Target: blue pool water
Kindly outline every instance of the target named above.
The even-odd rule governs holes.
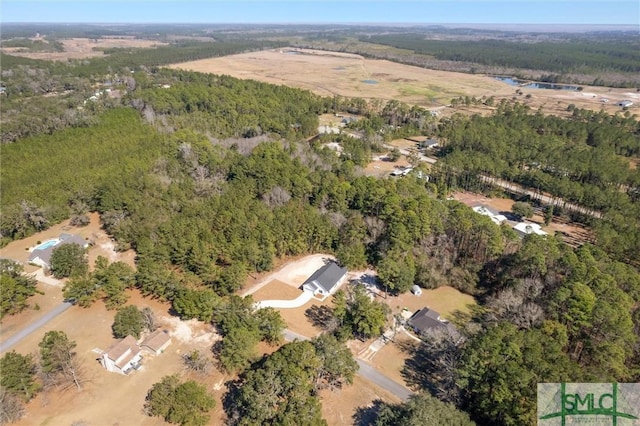
[[[54,246],[60,241],[56,239],[51,239],[53,240],[49,240],[35,247],[35,250],[43,250],[50,247]]]

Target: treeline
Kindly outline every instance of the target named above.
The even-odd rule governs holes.
[[[421,55],[429,55],[441,60],[475,63],[490,66],[498,66],[522,69],[546,71],[560,75],[571,74],[586,74],[597,75],[611,71],[632,74],[640,71],[640,42],[634,39],[609,41],[581,40],[572,40],[568,42],[555,41],[528,43],[488,39],[475,41],[463,40],[439,40],[427,39],[424,34],[409,33],[407,34],[379,35],[360,37],[361,41],[391,46],[412,51]],[[638,84],[636,80],[630,76],[628,84]]]
[[[608,114],[575,109],[570,120],[538,113],[532,114],[525,105],[500,102],[495,114],[488,117],[457,115],[440,123],[438,131],[444,145],[437,168],[446,185],[476,189],[484,186],[478,176],[482,174],[493,176],[550,194],[554,197],[605,213],[605,220],[596,224],[599,242],[608,252],[628,259],[637,260],[637,249],[640,245],[640,212],[638,201],[640,190],[640,171],[631,169],[628,158],[640,154],[640,129],[635,117]]]
[[[65,390],[75,387],[79,391],[89,378],[75,350],[76,342],[69,339],[64,331],[47,331],[38,345],[39,349],[37,355],[31,354],[23,355],[13,351],[5,353],[0,359],[0,369],[2,373],[0,380],[0,399],[2,406],[0,413],[0,420],[4,424],[12,423],[20,419],[24,413],[24,404],[30,401],[40,392],[55,388]]]
[[[174,43],[168,46],[159,46],[155,48],[115,48],[104,50],[109,56],[104,58],[95,58],[88,61],[72,61],[70,65],[72,74],[82,77],[87,77],[97,74],[105,74],[110,70],[121,70],[125,68],[136,70],[142,67],[153,67],[213,57],[225,56],[233,54],[270,48],[282,47],[284,43],[278,42],[251,40],[221,42],[203,42],[188,40]]]

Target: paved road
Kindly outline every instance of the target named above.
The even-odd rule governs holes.
[[[378,371],[374,367],[359,359],[356,359],[360,367],[358,374],[364,378],[374,383],[384,389],[390,392],[405,402],[412,393],[412,392],[402,385],[389,378]]]
[[[359,359],[356,359],[359,366],[358,374],[367,380],[390,392],[405,402],[412,393],[412,392],[402,385],[389,378],[378,371],[374,367]],[[292,341],[296,339],[301,340],[308,340],[307,337],[294,332],[286,328],[283,333],[286,341]]]
[[[59,305],[22,329],[20,330],[0,344],[0,353],[5,352],[35,331],[46,324],[53,319],[64,312],[72,306],[72,303],[64,302]]]

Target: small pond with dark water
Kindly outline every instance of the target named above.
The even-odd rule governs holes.
[[[525,80],[518,79],[513,77],[508,77],[494,76],[495,79],[503,82],[510,85],[525,88],[542,89],[565,90],[574,91],[578,89],[578,86],[543,82],[533,82]]]

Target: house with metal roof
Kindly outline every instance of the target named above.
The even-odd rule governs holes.
[[[507,217],[501,214],[497,211],[483,204],[472,207],[473,211],[479,214],[487,216],[496,224],[499,225],[506,221]]]

